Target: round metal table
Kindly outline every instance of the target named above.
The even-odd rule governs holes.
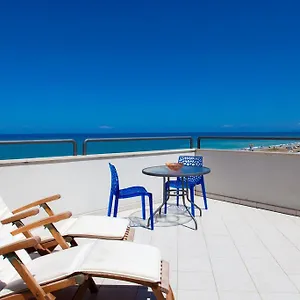
[[[142,170],[142,173],[146,175],[158,177],[163,177],[163,203],[155,210],[154,215],[155,215],[159,212],[160,215],[162,207],[166,205],[169,199],[170,195],[170,190],[166,191],[166,178],[176,177],[177,178],[182,178],[182,194],[179,195],[182,196],[183,204],[189,214],[193,220],[195,224],[195,228],[197,231],[197,223],[195,217],[191,213],[189,209],[186,205],[186,199],[190,202],[191,202],[188,196],[188,180],[183,179],[192,176],[199,176],[204,175],[210,173],[210,169],[206,167],[190,166],[183,166],[180,170],[176,171],[170,169],[164,165],[159,166],[148,167]],[[201,208],[194,203],[195,207],[200,211],[200,217],[202,214]],[[150,221],[148,220],[148,226]]]

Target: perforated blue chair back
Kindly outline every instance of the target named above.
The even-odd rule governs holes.
[[[108,206],[107,216],[111,216],[112,210],[113,208],[113,217],[117,217],[119,201],[119,199],[125,199],[140,196],[142,201],[142,216],[145,221],[146,217],[146,213],[145,198],[147,196],[149,199],[149,206],[150,218],[147,224],[148,227],[150,221],[151,230],[155,229],[154,228],[154,224],[153,203],[153,198],[152,193],[148,192],[145,187],[141,186],[132,186],[125,188],[119,189],[119,179],[118,174],[116,168],[113,164],[109,163],[109,166],[111,174],[111,187]],[[112,207],[114,203],[114,208]]]
[[[120,194],[119,193],[119,180],[117,171],[115,167],[115,166],[110,163],[109,164],[111,175],[111,194],[116,195]]]
[[[186,166],[195,166],[202,167],[203,165],[203,157],[201,156],[179,156],[178,161],[179,163],[183,163]],[[195,185],[200,184],[203,176],[190,176],[192,177],[188,177],[188,179],[189,183]]]

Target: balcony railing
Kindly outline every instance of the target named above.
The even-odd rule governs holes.
[[[161,141],[182,140],[187,140],[189,143],[189,148],[193,149],[193,138],[190,136],[168,136],[164,137],[138,137],[130,138],[132,137],[124,138],[94,138],[86,139],[83,143],[82,153],[83,155],[87,155],[88,151],[88,144],[96,142],[98,143],[119,142],[125,142],[146,141]]]
[[[53,151],[49,148],[46,154],[40,149],[33,147],[28,150],[29,157],[44,157],[72,155],[75,156],[79,154],[86,155],[90,154],[109,153],[131,152],[153,150],[162,150],[183,148],[176,144],[170,144],[169,141],[184,141],[186,146],[183,147],[186,148],[209,149],[207,148],[217,149],[221,145],[220,149],[240,149],[248,147],[250,143],[261,141],[286,141],[284,142],[300,141],[300,136],[237,136],[233,135],[227,136],[218,136],[220,135],[204,136],[175,136],[153,137],[142,137],[98,138],[90,138],[80,141],[73,139],[51,139],[29,140],[14,140],[0,141],[0,148],[5,146],[34,145],[41,144],[47,147],[47,144],[60,144],[71,145],[72,148],[65,149],[64,154],[56,155],[53,152],[58,152],[59,148],[55,148],[56,151]],[[236,147],[226,147],[225,142],[235,141],[238,146]],[[16,153],[14,158],[25,158],[22,151],[15,151]],[[1,159],[10,159],[10,157],[3,155]],[[114,147],[105,148],[108,144],[115,145]],[[209,141],[213,141],[215,143],[210,143],[204,144]],[[141,146],[140,142],[145,142],[142,147]],[[129,149],[123,150],[125,145]],[[78,149],[82,149],[80,154],[78,153]],[[223,140],[225,143],[221,144]],[[15,148],[9,148],[15,150]]]
[[[294,136],[198,136],[197,139],[197,148],[201,150],[201,141],[206,140],[227,140],[252,141],[268,141],[272,140],[277,141],[300,141],[300,137]]]
[[[40,140],[12,140],[0,141],[0,146],[15,146],[20,145],[42,145],[53,144],[51,145],[59,144],[63,144],[68,145],[68,144],[72,146],[72,155],[75,156],[78,154],[77,151],[77,144],[76,140],[72,139],[42,139]],[[39,155],[38,155],[34,157],[39,157]],[[24,158],[22,157],[17,157],[20,158]],[[54,155],[50,155],[48,156],[52,156]]]

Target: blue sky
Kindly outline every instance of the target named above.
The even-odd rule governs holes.
[[[254,0],[250,1],[231,0],[189,1],[148,0],[130,1],[16,1],[0,1],[0,94],[1,108],[0,133],[23,132],[134,132],[201,131],[300,130],[300,34],[299,1]]]

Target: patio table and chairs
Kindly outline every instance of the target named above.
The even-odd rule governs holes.
[[[178,207],[180,197],[182,198],[182,202],[185,209],[195,224],[195,228],[197,231],[197,223],[195,217],[195,208],[199,210],[201,217],[202,213],[201,209],[195,202],[194,195],[196,186],[201,185],[204,204],[204,209],[208,209],[204,179],[204,175],[210,173],[210,169],[203,166],[203,156],[179,156],[178,163],[184,165],[178,170],[171,169],[165,165],[153,166],[142,169],[142,174],[163,178],[163,195],[162,204],[153,213],[153,196],[144,186],[132,186],[120,189],[119,184],[119,177],[115,166],[110,163],[109,164],[111,175],[111,187],[108,208],[107,216],[111,216],[113,212],[113,217],[117,217],[118,211],[119,200],[135,197],[141,197],[142,215],[143,220],[146,220],[146,196],[149,201],[149,215],[147,226],[154,230],[154,216],[161,213],[163,208],[166,215],[168,202],[171,196],[176,196],[177,200],[176,202]],[[190,204],[190,209],[187,205],[188,201]]]
[[[196,231],[197,229],[197,222],[195,218],[195,206],[199,211],[201,217],[202,213],[201,208],[195,203],[194,198],[194,190],[195,186],[199,184],[202,186],[202,190],[204,202],[204,208],[207,209],[207,203],[206,194],[203,175],[210,173],[210,169],[203,166],[203,160],[202,156],[179,156],[179,162],[183,163],[183,167],[178,170],[173,170],[169,168],[165,165],[154,166],[143,169],[142,173],[146,175],[159,177],[163,177],[163,195],[162,204],[155,210],[154,215],[161,214],[162,208],[164,208],[164,213],[167,214],[167,203],[171,196],[173,196],[172,192],[175,191],[177,199],[177,205],[179,205],[179,198],[181,195],[182,199],[183,205],[190,216],[194,222]],[[186,199],[191,205],[191,211],[186,203]],[[177,178],[174,180],[170,180],[170,178]],[[189,190],[191,195],[189,198]],[[151,222],[149,218],[148,223]],[[173,187],[176,190],[172,190]]]

